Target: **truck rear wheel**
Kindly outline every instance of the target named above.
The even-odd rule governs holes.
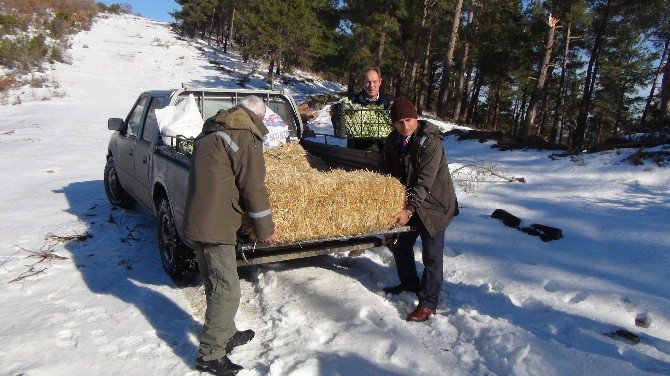
[[[131,207],[133,203],[133,199],[125,190],[121,185],[115,167],[114,160],[111,156],[107,161],[104,171],[104,187],[107,198],[112,205],[127,209]]]
[[[179,237],[174,219],[167,198],[161,198],[158,206],[157,215],[158,224],[157,228],[158,244],[162,263],[165,271],[169,275],[173,278],[185,278],[194,275],[197,270],[197,264],[194,251],[184,244]]]

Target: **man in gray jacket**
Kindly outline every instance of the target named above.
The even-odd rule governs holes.
[[[240,226],[242,214],[246,212],[252,220],[257,237],[267,243],[277,242],[277,238],[265,184],[265,165],[263,155],[263,136],[268,133],[262,121],[266,108],[261,98],[250,96],[241,101],[240,106],[221,111],[205,121],[202,132],[195,139],[190,168],[185,213],[185,235],[196,244],[196,258],[205,288],[207,305],[196,365],[196,369],[219,375],[235,375],[242,367],[230,361],[227,355],[235,347],[249,342],[255,334],[252,330],[237,331],[234,321],[240,299],[240,290],[235,251],[236,232]]]
[[[381,167],[382,172],[398,178],[408,191],[408,201],[405,207],[392,218],[397,226],[409,225],[415,227],[416,231],[400,233],[395,244],[390,245],[395,261],[400,282],[398,286],[383,288],[386,294],[399,294],[404,291],[415,292],[419,299],[418,307],[405,318],[409,321],[426,321],[431,315],[435,314],[443,281],[443,254],[445,231],[457,209],[456,195],[442,144],[442,135],[436,126],[424,121],[419,121],[417,111],[411,102],[401,97],[394,100],[390,114],[395,130],[386,138]],[[424,269],[420,280],[417,275],[413,247],[418,236],[422,238],[422,258]]]

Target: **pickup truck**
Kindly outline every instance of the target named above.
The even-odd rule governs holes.
[[[263,98],[267,106],[282,117],[289,127],[290,137],[293,141],[299,141],[307,151],[321,158],[332,167],[376,169],[380,154],[314,141],[316,135],[304,129],[295,101],[285,92],[265,90],[221,89],[183,87],[176,90],[157,90],[144,92],[138,98],[126,118],[109,118],[108,129],[114,131],[109,141],[104,172],[104,186],[107,197],[111,204],[123,208],[129,208],[136,204],[150,211],[157,219],[158,246],[164,270],[172,277],[188,276],[197,270],[193,243],[183,236],[185,204],[190,156],[176,148],[176,143],[166,144],[164,135],[159,134],[155,110],[175,103],[190,94],[194,94],[204,120],[211,117],[220,109],[225,109],[235,106],[244,96],[255,95]],[[292,243],[281,243],[269,245],[244,242],[241,238],[236,247],[238,266],[267,263],[337,252],[349,252],[353,255],[362,253],[366,249],[381,246],[383,234],[410,230],[406,227],[376,233]]]

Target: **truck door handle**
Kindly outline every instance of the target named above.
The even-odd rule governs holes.
[[[147,162],[147,157],[145,156],[143,156],[143,163],[146,164]]]
[[[130,156],[133,156],[133,150],[130,150],[129,153]]]

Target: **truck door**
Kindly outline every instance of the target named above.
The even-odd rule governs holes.
[[[120,137],[117,146],[117,152],[115,156],[115,163],[120,181],[127,191],[134,195],[136,191],[135,164],[135,159],[134,155],[137,142],[137,138],[141,129],[142,119],[147,103],[148,98],[146,94],[142,94],[138,99],[134,107],[126,119],[127,127],[125,137]]]
[[[135,177],[137,181],[136,190],[137,199],[149,208],[153,207],[152,193],[153,183],[153,177],[152,172],[153,164],[152,153],[158,134],[158,124],[156,119],[155,110],[161,108],[163,103],[163,98],[159,97],[152,97],[149,102],[148,110],[146,114],[141,136],[137,141],[134,155]]]

